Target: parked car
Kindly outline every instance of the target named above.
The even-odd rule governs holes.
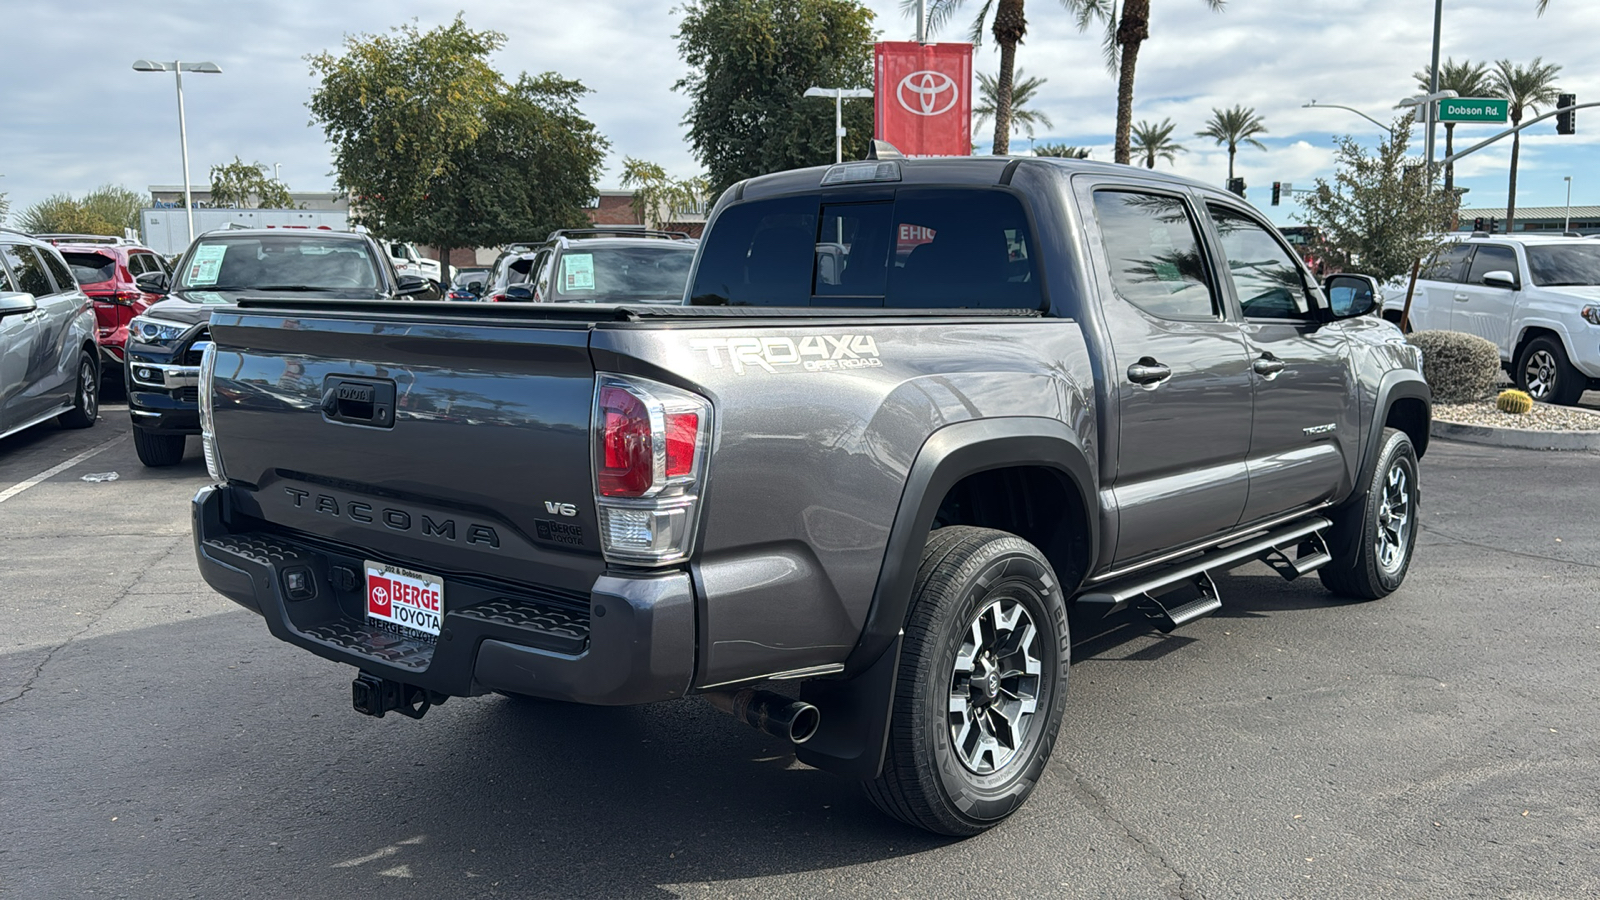
[[[539,242],[509,244],[505,247],[491,266],[489,276],[485,283],[484,293],[481,298],[488,302],[504,302],[507,298],[507,292],[510,286],[526,282],[531,274],[531,267],[535,258],[532,251],[542,243]]]
[[[528,278],[506,287],[504,300],[522,302],[643,303],[681,303],[698,241],[680,232],[610,229],[563,229],[552,233],[544,245],[518,259],[528,261]]]
[[[171,274],[166,262],[150,248],[124,240],[85,240],[82,236],[60,235],[50,239],[72,271],[81,288],[94,304],[103,386],[122,385],[124,350],[129,322],[161,297],[139,290],[136,281],[138,276],[150,273]]]
[[[368,235],[350,232],[225,229],[200,235],[181,258],[175,276],[152,272],[138,277],[139,290],[164,298],[130,321],[124,357],[135,448],[140,461],[147,466],[170,466],[182,460],[187,436],[199,433],[197,394],[199,364],[209,343],[208,323],[214,310],[227,308],[243,296],[308,296],[324,299],[391,299],[433,295],[432,283],[419,274],[397,275],[382,247]],[[298,373],[285,369],[281,377],[292,381]]]
[[[1576,404],[1586,389],[1600,389],[1600,242],[1574,237],[1473,236],[1449,244],[1420,273],[1413,298],[1409,324],[1416,330],[1452,330],[1476,334],[1497,344],[1503,363],[1518,387],[1540,401],[1567,405]],[[1387,294],[1384,316],[1398,322],[1405,295],[1403,286]]]
[[[1148,169],[1061,159],[976,157],[955,159],[878,159],[749,178],[720,195],[690,276],[689,304],[506,304],[491,318],[396,302],[343,309],[297,297],[250,301],[215,315],[202,389],[211,484],[193,498],[194,549],[210,585],[266,619],[271,636],[357,669],[351,700],[360,713],[422,716],[434,702],[492,691],[592,704],[638,704],[697,694],[794,746],[800,761],[865,783],[869,799],[890,815],[939,834],[975,835],[1016,811],[1045,772],[1068,703],[1069,609],[1099,617],[1137,606],[1164,632],[1224,607],[1210,573],[1261,559],[1289,580],[1315,571],[1336,595],[1375,600],[1402,586],[1418,532],[1418,459],[1428,447],[1431,398],[1415,347],[1374,314],[1374,279],[1341,273],[1320,284],[1262,214],[1222,189]]]
[[[485,267],[459,268],[445,298],[452,301],[477,301],[481,299],[492,270]]]
[[[0,438],[54,419],[66,428],[92,428],[99,414],[100,356],[96,346],[96,322],[92,303],[76,282],[67,263],[51,245],[19,232],[0,229]]]

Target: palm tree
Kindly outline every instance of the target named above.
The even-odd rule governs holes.
[[[1253,136],[1267,132],[1265,125],[1254,109],[1237,105],[1227,110],[1213,108],[1213,114],[1203,130],[1196,132],[1196,136],[1214,139],[1217,145],[1226,145],[1229,153],[1228,179],[1230,183],[1234,177],[1234,163],[1237,149],[1243,143],[1265,151],[1267,147]]]
[[[1171,135],[1176,126],[1170,119],[1164,119],[1160,126],[1146,121],[1141,121],[1131,129],[1132,150],[1142,157],[1147,168],[1153,169],[1158,158],[1174,163],[1176,152],[1187,152],[1185,148],[1171,139]]]
[[[1033,152],[1036,157],[1050,157],[1085,160],[1091,158],[1091,152],[1090,148],[1054,143],[1040,144],[1033,148]]]
[[[1079,30],[1085,30],[1098,19],[1107,25],[1104,46],[1108,68],[1118,76],[1117,125],[1114,162],[1126,164],[1130,162],[1133,99],[1136,65],[1140,45],[1150,37],[1149,26],[1150,0],[1062,0],[1063,6],[1076,14]],[[1222,11],[1226,0],[1203,0],[1214,11]]]
[[[984,0],[967,36],[976,47],[982,44],[985,23],[992,9],[993,19],[990,32],[1000,48],[1001,62],[998,76],[995,81],[994,112],[995,127],[992,151],[994,155],[1008,155],[1013,103],[1013,78],[1016,48],[1026,35],[1026,21],[1024,13],[1024,0]],[[928,6],[927,27],[930,35],[950,18],[964,0],[933,0]],[[911,14],[918,4],[918,0],[902,0],[902,9]]]
[[[1455,90],[1460,97],[1467,98],[1487,96],[1493,89],[1487,65],[1466,60],[1459,64],[1449,57],[1441,68],[1439,75],[1438,90]],[[1434,89],[1431,82],[1432,66],[1413,74],[1423,94],[1431,93]],[[1444,122],[1446,137],[1444,156],[1448,158],[1453,152],[1453,132],[1456,122]],[[1444,189],[1447,193],[1453,190],[1453,163],[1445,166],[1444,179]]]
[[[1498,60],[1489,76],[1493,95],[1507,100],[1509,118],[1513,127],[1519,126],[1526,111],[1537,114],[1539,105],[1547,105],[1557,101],[1559,90],[1554,83],[1561,66],[1542,63],[1542,58],[1537,57],[1526,67],[1514,64],[1507,60]],[[1517,175],[1520,147],[1520,132],[1514,132],[1511,156],[1506,221],[1506,232],[1510,233],[1514,228]]]
[[[1020,125],[1031,140],[1034,136],[1034,125],[1041,125],[1046,128],[1053,127],[1053,123],[1045,113],[1027,108],[1039,88],[1046,82],[1046,78],[1027,78],[1020,67],[1015,70],[1011,102],[1011,120],[1013,129]],[[979,126],[994,116],[998,107],[998,78],[979,72],[979,104],[972,109]]]

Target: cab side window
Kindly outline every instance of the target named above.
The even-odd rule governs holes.
[[[48,296],[54,291],[44,265],[34,247],[23,245],[0,245],[0,254],[14,273],[19,290],[40,297]]]
[[[1222,309],[1205,272],[1196,225],[1184,202],[1176,197],[1119,190],[1101,190],[1094,193],[1094,208],[1116,295],[1150,315],[1173,320],[1215,320]]]
[[[1263,225],[1231,209],[1210,205],[1208,209],[1219,233],[1228,264],[1228,270],[1244,315],[1248,319],[1310,319],[1312,312],[1305,283],[1297,260]]]
[[[1467,284],[1478,285],[1483,284],[1483,275],[1493,271],[1509,271],[1515,278],[1519,272],[1514,250],[1508,246],[1480,244],[1473,258],[1466,280]]]

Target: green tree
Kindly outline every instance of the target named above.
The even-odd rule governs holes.
[[[1000,69],[994,83],[992,104],[995,127],[991,150],[994,155],[1007,155],[1016,107],[1015,62],[1016,49],[1026,36],[1025,0],[984,0],[970,28],[968,37],[975,47],[982,45],[986,21],[993,15],[989,30],[1000,50]],[[966,0],[933,0],[928,6],[927,29],[930,36],[952,16]],[[916,8],[918,0],[902,0],[903,9],[910,11]]]
[[[1429,256],[1446,240],[1457,209],[1458,195],[1432,189],[1420,166],[1406,156],[1412,125],[1409,114],[1396,119],[1391,136],[1370,154],[1348,134],[1337,141],[1334,180],[1316,179],[1314,190],[1300,197],[1296,218],[1321,232],[1324,254],[1342,269],[1371,275],[1383,282],[1411,273],[1414,263]]]
[[[388,34],[347,37],[342,55],[325,52],[307,57],[312,73],[322,80],[308,105],[333,147],[338,186],[352,197],[352,220],[386,237],[432,245],[447,259],[449,248],[502,244],[519,238],[542,237],[550,228],[586,223],[585,205],[592,196],[606,142],[576,107],[583,85],[552,74],[506,82],[489,64],[488,56],[505,44],[503,33],[470,30],[459,14],[451,24],[422,32],[414,25],[399,26]]]
[[[1268,131],[1255,109],[1236,105],[1226,110],[1213,108],[1211,119],[1207,121],[1205,129],[1196,132],[1196,136],[1213,139],[1219,146],[1225,145],[1228,149],[1229,157],[1228,177],[1230,181],[1234,178],[1236,152],[1242,143],[1264,151],[1268,148],[1254,136]]]
[[[1555,83],[1556,76],[1562,67],[1552,64],[1542,64],[1542,58],[1537,57],[1527,66],[1516,65],[1505,59],[1497,61],[1489,76],[1494,96],[1507,99],[1508,115],[1513,127],[1519,126],[1525,113],[1531,112],[1537,115],[1539,106],[1556,103],[1560,92]],[[1505,230],[1509,234],[1514,228],[1518,168],[1520,151],[1520,132],[1514,132],[1512,145]]]
[[[79,200],[66,193],[53,195],[23,210],[19,217],[19,225],[23,230],[33,233],[67,233],[120,236],[128,229],[138,229],[139,211],[146,205],[144,195],[123,187],[109,184],[95,189]]]
[[[259,162],[246,164],[237,155],[232,163],[214,166],[210,170],[211,184],[210,195],[212,204],[217,207],[240,208],[289,209],[297,208],[285,183],[267,175],[268,168]]]
[[[708,195],[706,179],[699,177],[676,179],[669,176],[663,167],[655,163],[624,156],[621,186],[633,190],[632,207],[647,228],[658,228],[670,220],[674,211],[693,208],[701,204]]]
[[[1142,158],[1146,167],[1153,169],[1158,159],[1164,159],[1169,162],[1175,162],[1176,154],[1187,150],[1170,137],[1176,126],[1168,117],[1159,125],[1143,120],[1132,128],[1132,151]]]
[[[1053,123],[1044,112],[1028,108],[1039,89],[1049,79],[1037,77],[1028,78],[1019,67],[1015,72],[1010,104],[1010,119],[1013,132],[1020,126],[1031,141],[1035,133],[1035,126],[1053,127]],[[999,80],[985,73],[979,73],[978,103],[974,107],[973,112],[979,128],[996,115],[999,107]]]
[[[0,225],[4,225],[9,213],[9,200],[6,192],[0,192]]]
[[[1438,90],[1455,90],[1460,97],[1483,97],[1490,94],[1493,89],[1487,65],[1464,60],[1457,65],[1451,57],[1440,67]],[[1414,74],[1414,78],[1423,94],[1432,93],[1432,65]],[[1444,155],[1447,159],[1453,152],[1453,133],[1456,122],[1443,122],[1446,135]],[[1449,191],[1453,190],[1453,163],[1444,166],[1444,190]]]
[[[1108,67],[1118,78],[1115,162],[1126,164],[1131,160],[1131,136],[1135,73],[1140,46],[1150,37],[1149,24],[1150,0],[1062,0],[1066,6],[1077,14],[1077,23],[1080,30],[1086,30],[1096,19],[1106,24],[1104,47]],[[1226,0],[1203,0],[1214,11],[1222,11]]]
[[[1075,159],[1088,159],[1092,156],[1090,149],[1081,147],[1056,143],[1037,144],[1033,149],[1034,155],[1040,157],[1051,157]]]
[[[834,161],[834,111],[832,102],[801,95],[810,86],[853,88],[872,86],[873,14],[854,0],[686,0],[676,39],[690,73],[673,86],[688,95],[692,103],[685,117],[689,141],[712,186],[717,192],[740,180],[762,174]],[[874,131],[872,104],[856,99],[843,104],[844,154],[855,159],[863,156]]]
[[[85,195],[80,203],[88,213],[109,223],[116,230],[110,233],[118,235],[129,229],[137,231],[140,225],[139,216],[140,210],[149,205],[146,194],[117,185],[105,184]]]

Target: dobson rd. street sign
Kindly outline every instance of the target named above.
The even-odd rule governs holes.
[[[1504,123],[1508,118],[1507,100],[1496,98],[1449,98],[1438,101],[1438,122]]]

